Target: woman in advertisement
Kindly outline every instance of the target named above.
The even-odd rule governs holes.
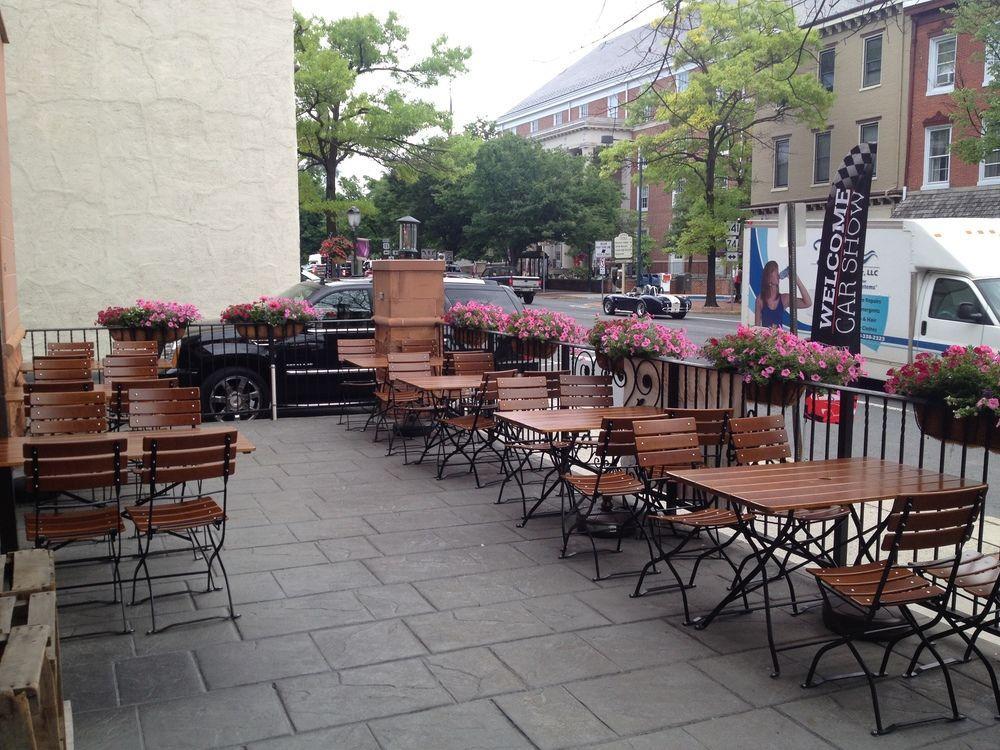
[[[784,315],[791,303],[791,293],[780,293],[779,288],[779,281],[788,276],[788,269],[779,274],[779,266],[775,260],[770,260],[765,264],[762,274],[761,290],[756,300],[755,311],[755,325],[766,327],[784,327]],[[795,309],[808,308],[813,304],[809,293],[801,278],[796,275],[796,284],[799,296],[794,299]]]

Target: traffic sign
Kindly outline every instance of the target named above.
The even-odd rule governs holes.
[[[735,251],[728,251],[725,256],[726,261],[730,263],[735,263],[739,262],[739,253]]]
[[[382,239],[381,246],[383,251],[387,251],[389,250],[391,245],[390,240],[386,239]]]
[[[606,257],[598,257],[598,267],[599,275],[602,277],[606,275]]]
[[[631,235],[623,232],[616,236],[613,243],[614,247],[614,260],[628,260],[633,258],[633,239]]]
[[[602,240],[600,241],[595,241],[595,251],[594,249],[595,258],[612,258],[613,244],[611,240]]]

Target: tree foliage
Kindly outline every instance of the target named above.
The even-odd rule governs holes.
[[[982,90],[957,86],[952,95],[957,107],[951,118],[961,129],[952,147],[961,160],[971,164],[977,164],[982,161],[992,152],[1000,149],[1000,4],[995,0],[960,0],[954,12],[954,28],[958,33],[970,35],[983,43],[985,55],[980,57],[988,67],[991,79],[989,84]]]
[[[670,29],[663,53],[664,70],[687,71],[688,86],[679,92],[675,86],[652,85],[629,108],[631,120],[645,120],[647,112],[655,124],[631,141],[619,141],[601,155],[608,172],[636,159],[637,148],[646,160],[645,177],[672,190],[682,183],[697,194],[687,207],[686,226],[674,249],[681,252],[706,254],[708,258],[707,305],[715,305],[715,252],[723,246],[726,228],[747,196],[753,130],[763,123],[792,118],[818,127],[823,124],[832,99],[809,66],[815,50],[815,32],[799,27],[791,6],[783,0],[666,0],[667,19],[659,24]]]
[[[391,11],[383,21],[370,14],[329,21],[317,17],[307,18],[298,13],[294,14],[295,83],[298,150],[301,169],[321,178],[323,190],[319,195],[311,193],[302,210],[324,214],[327,234],[336,230],[336,217],[344,214],[350,204],[337,196],[337,172],[346,159],[356,156],[368,158],[384,166],[420,170],[434,161],[435,150],[420,139],[428,129],[449,127],[449,115],[404,89],[425,89],[464,70],[470,49],[448,46],[446,36],[438,37],[425,57],[408,60],[406,43],[408,32]]]

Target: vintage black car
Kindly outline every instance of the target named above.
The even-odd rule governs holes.
[[[300,282],[279,296],[308,300],[324,315],[322,320],[308,326],[303,334],[273,342],[252,340],[239,337],[233,326],[220,324],[195,324],[177,346],[176,369],[167,373],[178,377],[181,385],[201,388],[204,414],[217,419],[252,419],[270,408],[272,365],[279,409],[290,407],[337,408],[371,398],[371,375],[340,361],[337,342],[345,338],[373,338],[371,278],[352,278],[324,283]],[[497,304],[509,312],[523,310],[523,305],[510,289],[481,279],[445,277],[444,284],[446,305],[472,300]]]
[[[692,304],[689,297],[662,292],[658,287],[649,286],[641,290],[637,289],[625,294],[614,293],[603,296],[603,311],[608,315],[614,315],[619,312],[635,313],[641,316],[648,314],[652,316],[668,316],[675,319],[683,319],[691,308]]]

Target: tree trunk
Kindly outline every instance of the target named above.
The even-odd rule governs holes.
[[[710,219],[714,217],[715,193],[715,182],[716,154],[714,134],[714,127],[708,133],[709,148],[706,160],[705,189],[706,208]],[[706,290],[705,307],[718,307],[716,292],[716,249],[713,247],[708,249],[707,258]]]
[[[326,184],[325,191],[325,200],[332,201],[336,199],[336,165],[328,162],[325,168],[325,180]],[[326,209],[324,213],[327,237],[336,234],[336,216],[332,210]]]

